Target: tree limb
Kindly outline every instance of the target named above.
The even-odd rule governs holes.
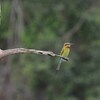
[[[69,30],[68,31],[67,33],[66,31],[66,37],[64,34],[64,38],[68,40],[70,40],[73,35],[78,32],[86,20],[87,17],[92,10],[97,7],[100,6],[100,0],[95,0],[97,1],[93,2],[91,6],[89,7],[88,8],[82,15],[77,23]]]
[[[32,53],[37,54],[50,56],[55,57],[59,57],[67,61],[69,60],[69,59],[56,54],[51,51],[45,51],[32,49],[20,48],[15,48],[15,49],[1,50],[0,48],[0,59],[7,56],[17,54],[23,54]]]

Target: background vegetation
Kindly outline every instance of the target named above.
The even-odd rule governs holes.
[[[14,48],[19,47],[32,48],[41,50],[45,50],[52,51],[59,54],[64,42],[71,42],[76,44],[71,48],[70,61],[67,63],[64,62],[61,67],[60,71],[56,72],[56,68],[60,58],[53,58],[46,56],[42,56],[38,55],[30,54],[11,56],[0,60],[0,100],[100,100],[100,0],[2,0],[2,7],[0,17],[1,22],[0,27],[0,48],[3,49]]]

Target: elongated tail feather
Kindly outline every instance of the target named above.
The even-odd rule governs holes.
[[[62,62],[64,60],[61,58],[59,63],[56,69],[57,70],[59,70]]]

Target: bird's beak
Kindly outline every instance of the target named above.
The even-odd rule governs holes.
[[[74,45],[74,43],[70,43],[70,45]]]

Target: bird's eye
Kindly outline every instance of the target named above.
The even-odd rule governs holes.
[[[67,46],[67,44],[64,45]]]

